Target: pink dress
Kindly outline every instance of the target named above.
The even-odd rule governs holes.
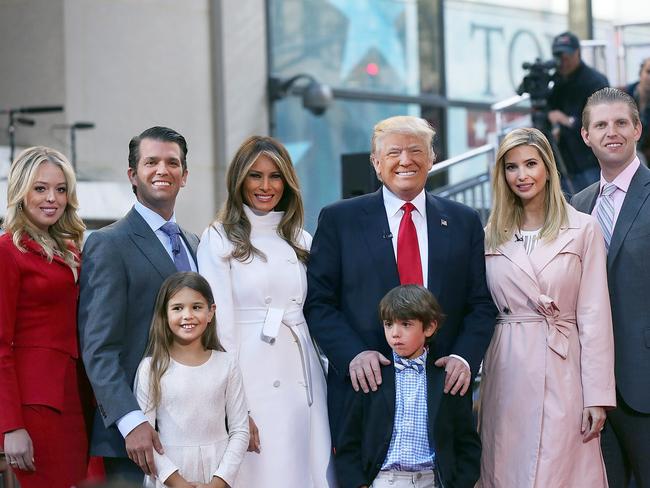
[[[569,223],[552,242],[539,241],[528,256],[522,242],[509,242],[494,250],[486,251],[487,280],[493,299],[500,312],[493,338],[484,359],[481,385],[480,432],[483,445],[479,486],[493,488],[608,487],[599,438],[583,443],[581,429],[583,407],[594,406],[615,407],[614,354],[611,315],[606,272],[606,256],[603,238],[597,223],[592,217],[569,208]]]

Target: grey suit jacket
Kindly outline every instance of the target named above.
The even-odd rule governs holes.
[[[618,391],[628,405],[638,412],[650,413],[650,338],[650,300],[648,296],[650,283],[650,170],[641,165],[633,177],[614,228],[607,259],[608,281],[612,311],[615,345],[615,374]],[[599,190],[599,181],[574,196],[571,203],[577,210],[588,213],[593,210]]]
[[[84,247],[80,280],[80,298],[78,319],[81,350],[86,370],[94,391],[98,405],[93,424],[91,451],[93,455],[112,457],[126,457],[125,442],[114,423],[130,411],[138,410],[139,406],[132,392],[132,386],[137,368],[146,348],[156,295],[164,279],[176,271],[175,265],[156,235],[136,210],[132,209],[124,218],[90,235]],[[183,231],[183,236],[195,261],[198,237]]]

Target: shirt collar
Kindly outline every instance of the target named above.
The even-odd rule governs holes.
[[[394,194],[384,185],[382,188],[382,192],[385,208],[389,217],[393,217],[399,212],[406,201],[401,199]],[[411,202],[414,206],[420,215],[424,217],[426,214],[426,201],[425,190],[423,189]]]
[[[144,205],[140,202],[136,201],[134,206],[135,210],[139,213],[152,230],[155,232],[161,228],[167,222],[164,218],[154,211]],[[174,213],[169,221],[172,222],[176,222]]]
[[[419,359],[421,359],[425,364],[428,353],[428,350],[426,345],[425,345],[423,354],[417,357],[412,359],[405,358],[401,356],[400,356],[394,351],[392,351],[393,357],[393,359],[399,358],[403,360],[404,361],[413,361]]]
[[[627,193],[633,177],[640,165],[639,157],[635,157],[633,161],[611,182],[619,189],[626,193]],[[601,171],[600,181],[599,196],[602,192],[603,188],[608,182],[605,180]]]

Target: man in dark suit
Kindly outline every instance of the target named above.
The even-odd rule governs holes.
[[[605,88],[593,94],[588,100],[582,116],[582,138],[597,157],[601,170],[600,180],[576,195],[571,202],[576,209],[594,215],[600,223],[608,250],[607,265],[615,344],[615,372],[617,395],[617,408],[608,412],[601,440],[610,488],[626,488],[632,473],[639,487],[650,487],[650,347],[650,325],[647,292],[650,286],[650,170],[641,165],[635,153],[635,147],[642,130],[637,107],[633,99],[622,91],[612,88]]]
[[[436,365],[446,368],[445,392],[463,395],[467,392],[472,378],[476,373],[492,335],[496,312],[485,281],[484,235],[478,214],[466,206],[428,194],[424,189],[434,158],[432,143],[434,132],[427,122],[417,117],[399,116],[380,121],[374,128],[371,161],[383,186],[376,193],[338,202],[321,210],[308,265],[308,291],[305,307],[306,318],[311,332],[329,360],[328,385],[328,403],[333,441],[336,446],[339,419],[346,396],[359,388],[366,392],[377,389],[382,380],[380,364],[388,365],[390,350],[383,336],[377,312],[378,301],[393,287],[405,283],[423,284],[437,297],[447,318],[446,325],[437,338]]]
[[[79,330],[83,360],[98,403],[91,441],[91,454],[103,457],[108,478],[123,478],[142,483],[144,473],[154,473],[153,448],[162,453],[158,435],[146,420],[132,391],[136,369],[145,352],[156,294],[165,278],[177,271],[197,271],[195,253],[199,238],[180,229],[175,222],[174,207],[179,190],[185,185],[188,173],[186,163],[187,145],[183,136],[172,129],[152,126],[130,141],[128,176],[138,201],[124,218],[90,235],[84,248],[80,281]]]

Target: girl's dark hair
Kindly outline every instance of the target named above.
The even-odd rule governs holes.
[[[169,366],[170,358],[169,349],[173,342],[174,335],[168,325],[167,306],[170,299],[183,288],[189,288],[203,295],[210,308],[214,303],[213,293],[206,279],[196,272],[177,272],[168,277],[161,286],[156,299],[153,318],[151,324],[147,349],[145,355],[151,357],[149,394],[150,402],[146,410],[155,409],[159,405],[161,393],[160,386],[161,379]],[[214,314],[200,339],[204,349],[224,351],[217,337],[216,322]]]
[[[420,320],[425,328],[432,322],[436,322],[439,329],[445,317],[439,304],[433,294],[426,288],[422,286],[410,284],[396,287],[389,291],[382,299],[379,305],[379,315],[382,322],[393,322],[397,320],[411,320],[415,319]]]

